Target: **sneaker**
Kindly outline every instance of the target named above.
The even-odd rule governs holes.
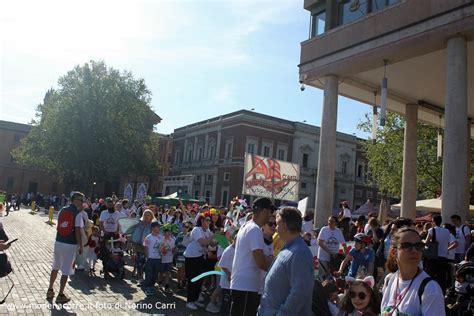
[[[55,295],[54,291],[53,289],[49,289],[48,288],[46,297],[49,301],[49,299],[53,299]]]
[[[186,308],[189,309],[194,310],[198,310],[198,306],[195,306],[197,305],[193,302],[190,302],[186,303]]]
[[[206,305],[198,301],[195,301],[194,303],[197,307],[202,308],[206,307],[204,306]]]
[[[201,293],[199,296],[198,302],[204,302],[205,300],[205,299]]]
[[[64,304],[68,303],[71,299],[64,294],[59,294],[56,299],[56,303],[60,304]]]
[[[208,312],[212,313],[216,314],[214,313],[219,313],[220,311],[220,310],[215,304],[211,303],[209,303],[206,308],[205,310]]]

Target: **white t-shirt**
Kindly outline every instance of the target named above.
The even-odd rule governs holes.
[[[314,238],[312,238],[310,242],[310,246],[309,248],[312,254],[313,258],[318,256],[319,247],[318,242],[318,240]]]
[[[169,239],[163,238],[162,243],[163,244],[159,246],[165,245],[167,249],[167,251],[165,255],[162,254],[162,258],[161,262],[164,263],[169,263],[173,262],[173,253],[172,251],[175,246],[175,239],[176,238],[172,237]]]
[[[303,221],[302,226],[302,232],[305,233],[311,233],[311,232],[313,228],[313,220],[309,220],[311,221]]]
[[[436,231],[436,240],[438,243],[438,257],[442,257],[447,258],[448,256],[448,248],[450,241],[450,234],[449,230],[446,229],[441,227],[435,227]],[[428,229],[428,235],[431,236],[433,235],[433,228]]]
[[[196,258],[204,255],[205,251],[206,248],[201,246],[198,241],[200,239],[205,238],[203,239],[210,237],[212,233],[208,230],[204,231],[202,227],[194,227],[192,231],[191,230],[190,238],[191,240],[186,249],[184,253],[184,256],[190,258]]]
[[[396,305],[395,300],[397,295],[402,294],[406,292],[406,294],[401,302],[398,306],[399,315],[421,315],[437,315],[435,316],[445,315],[444,297],[440,287],[436,281],[432,280],[426,284],[422,297],[422,302],[421,307],[418,294],[418,290],[422,281],[429,276],[426,272],[422,271],[419,274],[415,279],[407,293],[406,291],[410,284],[411,280],[400,280],[398,271],[389,276],[388,283],[383,292],[383,296],[381,306],[382,311],[387,307]],[[397,279],[399,279],[399,284],[397,290]],[[393,316],[398,315],[394,313]]]
[[[273,243],[269,245],[267,245],[264,241],[264,245],[263,252],[265,256],[273,256],[274,252],[274,250]],[[261,287],[259,291],[259,294],[263,294],[264,280],[267,273],[266,271],[260,270],[261,272]]]
[[[321,240],[325,241],[326,246],[334,253],[338,253],[341,244],[345,244],[346,242],[342,233],[339,228],[331,229],[327,225],[321,229],[318,237],[318,241]],[[319,247],[318,254],[318,261],[330,261],[330,254],[325,251],[322,247]]]
[[[163,240],[163,238],[161,235],[157,235],[149,234],[145,239],[143,243],[144,246],[148,248],[148,258],[153,259],[160,259],[161,257],[160,246]]]
[[[447,258],[451,260],[454,260],[455,258],[455,253],[457,248],[455,248],[451,250],[448,250],[448,256]],[[456,237],[454,235],[450,234],[450,244],[456,242]]]
[[[130,211],[128,209],[124,208],[123,207],[120,213],[123,215],[121,216],[127,218],[130,217]]]
[[[263,250],[265,246],[263,239],[263,234],[261,229],[254,221],[250,220],[239,230],[237,237],[231,282],[230,288],[233,290],[256,292],[260,290],[262,284],[261,275],[262,271],[255,262],[252,252],[259,249]]]
[[[469,227],[466,225],[461,225],[460,227],[456,227],[456,239],[458,243],[455,252],[461,254],[465,253],[465,244],[466,242],[465,237],[470,235],[471,233]]]
[[[99,204],[97,203],[93,203],[91,206],[92,210],[96,211],[95,210],[99,207]]]
[[[343,217],[346,218],[351,218],[352,216],[351,210],[348,208],[344,208],[343,211]]]
[[[232,273],[232,265],[234,258],[235,249],[233,245],[229,245],[224,251],[217,265],[222,268],[226,268],[228,270]],[[230,282],[227,276],[221,276],[220,279],[220,285],[222,289],[230,289]]]
[[[119,225],[118,221],[121,217],[121,213],[116,211],[113,213],[109,213],[109,211],[108,210],[104,210],[103,212],[102,210],[99,220],[101,222],[103,222],[103,224],[105,232],[111,232],[109,233],[117,232],[118,230],[118,225]]]

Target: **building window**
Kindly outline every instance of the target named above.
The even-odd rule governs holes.
[[[247,153],[254,155],[255,153],[255,144],[253,143],[249,143],[247,146]]]
[[[305,168],[309,167],[308,166],[308,161],[309,155],[305,153],[303,154],[302,165]]]
[[[227,159],[232,158],[233,145],[233,141],[232,140],[228,140],[227,142],[226,140],[225,155],[224,157]]]
[[[279,160],[286,161],[286,151],[283,149],[279,149],[278,152],[278,157],[277,159]]]
[[[261,155],[265,157],[272,157],[273,151],[273,146],[271,142],[263,142],[262,144]]]
[[[11,190],[13,189],[14,179],[13,177],[7,177],[6,186],[7,190]]]
[[[206,190],[205,195],[205,199],[208,204],[210,203],[211,192],[208,190]]]
[[[225,190],[222,192],[222,196],[221,205],[223,206],[227,206],[228,202],[228,192],[229,191]]]
[[[372,4],[371,11],[374,12],[381,10],[387,7],[400,2],[400,0],[372,0]]]
[[[352,22],[363,17],[367,14],[367,0],[353,1],[355,0],[346,0],[340,3],[339,10],[339,25],[344,25]]]
[[[343,175],[347,174],[347,161],[342,161],[342,169],[341,167],[342,174],[345,174]]]
[[[215,144],[213,142],[209,145],[208,154],[208,159],[212,159],[215,158],[216,150]]]
[[[315,37],[319,35],[324,33],[325,29],[326,15],[326,11],[322,11],[312,15],[311,24],[311,37]]]
[[[207,182],[212,182],[213,180],[213,176],[214,175],[210,174],[208,175],[207,176]]]
[[[368,199],[373,199],[373,192],[371,191],[367,191],[366,194]]]
[[[200,196],[199,195],[199,190],[195,190],[194,193],[194,198],[198,200],[199,200]]]
[[[193,160],[193,151],[194,150],[190,149],[188,151],[188,157],[187,161],[190,162]]]
[[[176,151],[175,153],[174,160],[174,164],[177,165],[179,164],[180,160],[180,151]]]
[[[230,173],[229,172],[225,172],[224,175],[224,181],[229,181],[230,179]]]
[[[195,177],[195,181],[197,182],[201,182],[201,177],[202,176],[198,175]]]
[[[301,188],[304,189],[307,187],[307,184],[304,182],[301,183]]]
[[[358,189],[355,190],[355,195],[357,198],[361,198],[362,196],[362,190]]]
[[[10,162],[13,163],[15,162],[15,160],[14,156],[10,154]]]
[[[203,156],[203,149],[204,148],[200,147],[198,149],[198,161],[202,160]]]
[[[363,176],[363,165],[359,164],[358,166],[357,175],[358,178],[362,178]]]

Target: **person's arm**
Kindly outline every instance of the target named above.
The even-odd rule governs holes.
[[[469,234],[464,234],[464,228],[468,227],[467,226],[463,226],[462,231],[462,235],[464,236],[465,240],[465,247],[464,251],[466,252],[468,250],[471,243],[471,234],[470,229],[468,233]]]
[[[348,253],[347,248],[347,247],[346,243],[342,243],[343,250],[344,254],[347,254]]]
[[[268,271],[269,266],[270,266],[273,259],[273,257],[272,256],[268,256],[266,257],[263,252],[263,249],[257,249],[252,251],[252,255],[254,259],[256,264],[260,269],[264,271]]]
[[[352,256],[348,254],[345,258],[341,263],[338,273],[339,274],[341,275],[346,268],[348,263],[351,261],[352,261],[353,257]]]
[[[0,251],[3,251],[9,248],[10,244],[6,244],[4,240],[0,240]]]
[[[221,267],[222,271],[224,271],[226,274],[228,278],[228,280],[231,280],[231,274],[230,270],[224,267]]]
[[[431,233],[432,229],[435,229],[433,228],[432,228],[428,230],[428,233],[426,238],[424,242],[426,243],[424,244],[428,244],[432,239]]]
[[[311,304],[314,283],[313,274],[312,260],[311,256],[307,256],[303,253],[296,252],[289,264],[288,271],[289,276],[287,276],[290,281],[290,290],[286,299],[279,309],[276,315],[280,316],[295,315],[295,311],[301,310],[301,306]]]
[[[452,250],[456,248],[457,248],[458,244],[458,242],[456,241],[452,242],[451,242],[448,247],[448,250]]]
[[[319,240],[318,243],[320,248],[321,248],[329,254],[331,255],[332,254],[328,247],[326,245],[325,240]]]
[[[76,215],[75,220],[75,234],[79,248],[79,255],[81,255],[83,251],[84,243],[83,245],[81,230],[83,229],[84,225],[82,214],[80,214],[80,213]]]

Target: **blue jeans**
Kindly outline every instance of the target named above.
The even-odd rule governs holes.
[[[158,275],[160,268],[161,263],[161,259],[152,259],[148,258],[145,265],[145,279],[143,283],[142,284],[144,288],[152,287],[155,285]]]

